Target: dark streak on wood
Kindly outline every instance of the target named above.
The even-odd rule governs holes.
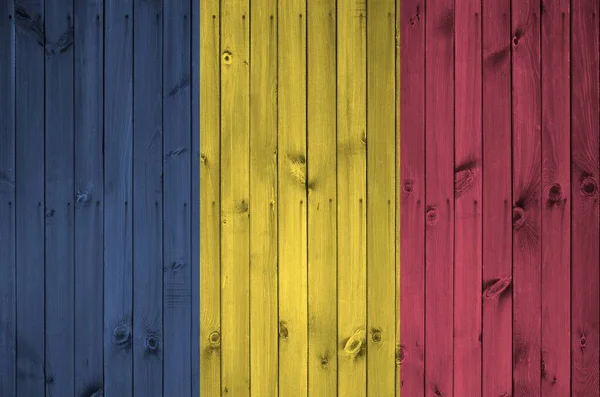
[[[476,160],[469,160],[457,166],[455,170],[455,198],[459,198],[469,191],[480,179],[481,169],[479,162]]]
[[[27,11],[25,8],[17,4],[15,8],[16,24],[18,30],[29,36],[35,40],[38,44],[44,47],[46,43],[46,40],[43,21],[41,15],[38,15],[37,18],[33,18]]]

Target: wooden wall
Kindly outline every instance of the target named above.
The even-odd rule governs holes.
[[[402,0],[401,5],[401,260],[401,380],[403,396],[496,396],[599,397],[599,194],[599,2],[595,0],[456,0]]]
[[[79,396],[198,396],[198,312],[199,211],[198,90],[198,10],[198,1],[91,0],[0,0],[0,397]]]
[[[399,393],[398,362],[397,358],[399,331],[397,177],[398,152],[397,5],[394,0],[349,1],[345,0],[201,0],[201,44],[201,275],[200,384],[202,396],[393,396]]]

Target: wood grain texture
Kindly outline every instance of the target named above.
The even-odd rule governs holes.
[[[133,327],[133,264],[133,212],[132,208],[133,138],[133,4],[131,0],[117,2],[105,2],[104,19],[105,24],[104,37],[105,42],[104,59],[104,199],[105,203],[104,212],[104,394],[109,395],[118,395],[129,396],[133,394],[133,360],[132,349]]]
[[[103,276],[104,262],[104,144],[104,106],[103,102],[104,90],[104,11],[103,4],[93,1],[75,2],[74,22],[75,91],[74,95],[75,135],[75,300],[75,394],[80,395],[86,392],[94,393],[103,387],[104,373],[103,327],[104,317],[104,304],[103,300],[104,288]]]
[[[134,77],[133,86],[134,105],[133,110],[133,229],[133,341],[133,396],[163,396],[163,370],[164,338],[162,330],[163,324],[163,190],[163,66],[162,58],[163,44],[163,12],[160,2],[151,2],[134,0],[133,73]]]
[[[543,4],[541,16],[541,99],[542,188],[542,220],[541,237],[542,245],[541,286],[542,290],[541,305],[542,326],[541,335],[541,396],[569,396],[570,382],[570,302],[566,297],[570,296],[570,242],[570,207],[568,198],[563,196],[563,191],[569,191],[566,187],[570,185],[570,96],[569,63],[570,41],[569,1],[562,0]]]
[[[599,4],[595,1],[571,2],[571,159],[571,195],[572,225],[571,248],[571,321],[570,350],[572,355],[571,372],[571,395],[575,397],[600,396],[600,365],[599,358],[600,320],[599,315],[600,290],[599,267],[600,262],[599,245],[599,197],[598,193],[599,169],[599,130],[600,126],[599,61]]]
[[[307,172],[308,207],[308,268],[307,272],[308,284],[308,395],[337,395],[337,264],[337,130],[336,99],[337,87],[336,36],[336,1],[307,1],[307,46],[309,50],[307,62],[307,151],[308,155]]]
[[[164,3],[163,54],[163,128],[165,132],[163,140],[163,213],[164,220],[163,231],[163,318],[163,393],[186,396],[191,394],[191,360],[181,358],[188,356],[191,349],[191,312],[192,308],[191,295],[192,286],[191,239],[191,160],[192,154],[191,141],[191,57],[190,53],[191,39],[191,5],[190,0]],[[156,330],[149,329],[150,334]]]
[[[454,266],[454,199],[454,83],[454,10],[452,1],[444,0],[428,5],[426,17],[426,57],[425,61],[426,79],[426,110],[428,115],[425,125],[426,194],[425,271],[425,289],[426,293],[425,318],[426,329],[425,340],[425,396],[453,395],[453,308],[454,294],[453,288]]]
[[[482,396],[493,396],[510,395],[512,391],[512,205],[512,196],[511,145],[512,141],[511,110],[511,37],[510,0],[486,2],[482,7],[483,25],[483,77],[482,106],[483,148],[482,171],[483,180],[482,201],[483,234],[482,249],[483,270],[482,305]]]
[[[395,331],[396,327],[395,306],[396,287],[395,276],[396,207],[395,202],[396,184],[395,177],[396,155],[395,92],[395,31],[396,19],[395,4],[393,0],[367,2],[367,212],[367,330],[366,335],[367,357],[367,396],[393,395],[395,390]]]
[[[278,396],[278,330],[277,236],[277,88],[277,0],[253,0],[250,12],[252,17],[250,50],[251,54],[250,83],[250,250],[250,361],[251,395]]]
[[[337,228],[344,233],[339,233],[337,242],[338,260],[338,394],[354,397],[366,396],[366,325],[367,317],[366,296],[367,292],[366,221],[367,211],[366,204],[367,118],[367,62],[367,30],[366,5],[361,2],[357,8],[354,2],[338,2],[337,15],[338,24],[337,45],[337,95],[338,99],[337,112],[337,165],[338,219]]]
[[[481,366],[482,298],[482,171],[482,59],[481,55],[482,39],[481,2],[477,0],[455,2],[455,68],[454,199],[455,206],[454,229],[454,261],[455,265],[454,284],[454,396],[481,396],[482,370]]]
[[[250,274],[250,217],[249,210],[250,190],[249,169],[250,165],[249,84],[250,45],[249,40],[249,2],[245,0],[238,0],[222,4],[221,37],[221,167],[222,171],[221,182],[222,205],[221,210],[221,267],[222,361],[221,366],[222,386],[221,395],[250,396],[250,307],[249,300]]]
[[[400,33],[400,151],[401,155],[400,170],[401,181],[400,208],[400,264],[401,268],[400,299],[400,344],[398,356],[400,363],[401,395],[425,396],[425,278],[425,146],[425,10],[422,2],[415,0],[401,0]]]
[[[15,178],[16,174],[15,153],[16,132],[15,117],[15,52],[16,48],[15,37],[15,6],[14,1],[3,1],[0,5],[0,18],[3,22],[0,26],[0,53],[4,54],[0,60],[0,93],[0,118],[2,122],[0,126],[0,220],[0,255],[2,261],[0,283],[0,371],[3,375],[0,385],[0,395],[16,395],[16,317],[16,245]]]
[[[279,393],[282,397],[288,395],[303,396],[307,394],[308,347],[307,286],[307,173],[306,128],[307,124],[306,93],[307,86],[306,75],[307,62],[306,57],[306,0],[279,0],[278,5],[278,52],[287,56],[278,57],[278,217],[279,283]]]
[[[46,211],[45,238],[45,300],[47,314],[45,328],[45,361],[46,393],[68,396],[75,396],[74,383],[75,368],[74,363],[74,304],[75,300],[74,211],[75,204],[72,199],[74,188],[74,67],[72,46],[73,38],[73,0],[63,0],[45,8],[46,59],[45,64],[45,192]]]
[[[540,40],[540,8],[537,0],[512,3],[512,46],[513,61],[512,68],[512,117],[513,139],[512,149],[513,163],[513,274],[514,289],[513,336],[513,387],[515,396],[540,396],[541,362],[541,189],[541,109]]]
[[[45,63],[44,0],[19,1],[15,6],[15,19],[16,27],[15,44],[16,60],[15,64],[16,76],[15,116],[16,130],[15,168],[19,170],[15,178],[15,194],[19,201],[16,207],[16,292],[16,366],[17,375],[16,394],[22,396],[39,396],[45,394],[45,267],[45,224],[46,220],[45,201],[45,175],[44,152],[45,126],[44,99]]]
[[[221,264],[220,258],[221,228],[220,210],[221,206],[220,193],[221,162],[220,133],[220,88],[220,71],[221,65],[219,0],[200,1],[200,36],[200,74],[203,81],[219,82],[218,84],[200,84],[200,111],[202,115],[200,119],[200,190],[201,194],[200,205],[200,217],[202,225],[200,236],[200,299],[201,303],[200,324],[200,395],[220,396],[221,384]]]

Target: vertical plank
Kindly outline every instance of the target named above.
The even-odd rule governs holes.
[[[163,190],[162,179],[163,165],[162,48],[163,21],[161,1],[150,2],[141,0],[135,0],[133,6],[134,11],[133,62],[134,67],[133,96],[133,184],[132,188],[133,202],[133,333],[133,384],[134,396],[162,396],[163,377],[163,337],[162,333],[163,317],[163,237],[162,233],[163,217]]]
[[[16,207],[16,275],[17,279],[16,288],[17,337],[16,342],[17,366],[17,395],[25,397],[41,396],[45,393],[44,375],[45,352],[44,271],[45,256],[44,243],[45,213],[44,186],[44,141],[45,137],[44,122],[44,82],[45,65],[44,0],[28,0],[15,3],[16,41],[16,154],[16,168],[20,170],[15,178],[16,197],[19,201]]]
[[[248,66],[250,61],[249,46],[249,4],[247,0],[238,0],[222,4],[221,50],[222,54],[221,81],[221,144],[222,152],[221,163],[222,169],[221,186],[222,202],[221,213],[222,229],[221,233],[222,339],[222,395],[248,396],[250,391],[250,369],[249,326],[250,322],[249,301],[249,267],[250,263],[249,250],[249,165],[249,75]]]
[[[426,78],[426,205],[425,213],[426,223],[425,257],[426,263],[425,275],[426,301],[426,327],[425,344],[426,348],[425,385],[427,396],[453,396],[453,321],[454,197],[454,92],[453,88],[454,74],[454,16],[453,1],[443,0],[428,5],[426,17],[426,58],[425,62]]]
[[[74,113],[73,34],[73,0],[62,0],[49,3],[45,8],[46,55],[45,66],[45,192],[46,214],[45,239],[45,290],[46,310],[45,349],[46,393],[67,396],[75,396],[74,385],[74,242],[74,204],[72,200],[74,191]]]
[[[279,352],[279,395],[284,396],[292,395],[301,396],[307,395],[307,352],[308,348],[307,321],[307,202],[306,147],[306,84],[306,0],[279,0],[278,5],[278,122],[278,232],[279,272],[279,333],[280,337]]]
[[[401,0],[400,33],[400,84],[401,88],[400,103],[400,129],[401,175],[402,193],[400,197],[401,226],[400,239],[400,255],[401,271],[400,294],[401,323],[399,356],[401,380],[400,384],[401,394],[411,396],[424,396],[425,375],[425,253],[424,249],[425,225],[425,90],[425,9],[423,3],[418,0]]]
[[[337,123],[337,170],[338,230],[342,231],[338,236],[337,248],[338,260],[338,394],[351,397],[366,396],[366,324],[367,318],[366,297],[366,243],[366,163],[367,159],[366,144],[367,137],[366,112],[367,51],[366,46],[367,13],[366,4],[361,2],[338,1],[337,8],[338,31],[337,38]]]
[[[200,1],[200,46],[200,122],[200,190],[201,194],[200,207],[201,230],[200,237],[200,396],[219,396],[221,387],[221,349],[221,306],[220,215],[220,168],[221,164],[220,149],[220,28],[221,15],[218,0]]]
[[[599,158],[599,108],[600,104],[599,81],[599,5],[597,1],[572,1],[571,6],[571,26],[572,30],[571,43],[571,150],[572,162],[571,171],[572,233],[571,248],[572,252],[571,305],[571,350],[572,358],[571,375],[572,379],[571,396],[578,397],[600,395],[599,340],[600,331],[599,294],[600,281],[599,276],[600,261],[599,244],[599,211],[598,202]]]
[[[132,166],[133,144],[133,15],[132,0],[120,1],[105,1],[105,8],[104,117],[104,184],[105,188],[104,237],[104,347],[105,395],[131,396],[133,392],[132,361],[132,263],[133,259],[132,246]]]
[[[541,319],[542,323],[541,340],[541,396],[565,396],[570,394],[570,301],[566,298],[570,296],[570,206],[568,202],[568,186],[570,186],[570,82],[569,78],[570,26],[570,6],[568,0],[543,3],[541,14],[541,36],[542,154],[542,224],[541,235],[542,241],[541,290]]]
[[[395,388],[394,397],[400,397],[401,383],[400,363],[401,323],[401,306],[400,285],[401,285],[400,270],[401,248],[400,242],[401,230],[401,212],[400,203],[401,191],[398,186],[401,182],[401,175],[400,118],[400,95],[401,91],[400,70],[400,47],[401,43],[400,39],[401,27],[402,23],[401,14],[400,0],[395,0],[395,9],[397,13],[395,20],[395,79],[394,83],[395,91],[395,140],[394,144],[396,152],[395,165],[395,179],[394,183],[395,189],[395,262],[395,341]]]
[[[367,3],[367,194],[367,341],[367,395],[372,396],[394,395],[395,385],[395,238],[396,234],[395,219],[395,172],[396,156],[395,133],[395,30],[396,15],[394,0],[381,0]]]
[[[277,86],[277,0],[253,0],[251,4],[250,16],[252,16],[250,50],[252,61],[250,69],[250,156],[250,283],[250,343],[251,395],[276,397],[278,393],[278,346],[277,323],[278,319],[277,258]]]
[[[512,2],[513,57],[512,74],[513,178],[513,259],[514,291],[513,334],[513,356],[514,396],[540,396],[541,304],[541,223],[540,217],[541,207],[541,133],[540,40],[540,2],[532,0]]]
[[[164,191],[163,200],[164,234],[163,281],[164,329],[163,374],[164,378],[163,393],[186,396],[191,394],[191,282],[191,188],[190,184],[191,172],[191,70],[190,46],[191,36],[191,12],[190,0],[164,3],[163,99],[163,129],[165,133],[163,141],[164,168]]]
[[[0,119],[2,123],[0,127],[0,219],[4,220],[0,224],[0,256],[2,260],[2,277],[0,277],[0,371],[3,375],[0,385],[0,395],[16,395],[16,281],[15,230],[16,226],[15,217],[15,71],[15,5],[13,0],[0,2],[0,53],[4,54],[0,60],[0,93]]]
[[[454,194],[455,218],[454,222],[455,236],[454,244],[455,256],[454,288],[455,292],[454,309],[454,396],[481,396],[482,370],[481,366],[482,298],[482,196],[481,168],[482,164],[482,94],[481,44],[482,37],[481,0],[470,0],[455,3],[455,103]]]
[[[337,249],[336,144],[337,130],[336,113],[336,0],[307,0],[307,92],[308,100],[307,133],[308,247],[308,367],[308,396],[337,396]]]
[[[512,395],[512,242],[511,173],[511,31],[510,0],[500,0],[483,4],[483,92],[482,96],[483,118],[483,204],[483,277],[482,388],[482,396]]]
[[[104,371],[103,366],[103,323],[104,319],[103,300],[104,286],[103,282],[104,244],[103,228],[104,218],[103,128],[104,124],[103,102],[104,46],[104,7],[102,1],[90,0],[85,2],[75,2],[75,16],[74,37],[77,44],[74,48],[75,91],[74,95],[75,133],[75,305],[75,395],[91,394],[103,388]]]

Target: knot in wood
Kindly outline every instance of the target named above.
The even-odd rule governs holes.
[[[432,226],[438,223],[438,213],[437,208],[433,207],[429,207],[426,212],[426,221],[427,225]]]
[[[379,330],[373,330],[372,333],[372,341],[375,343],[380,343],[382,339],[381,331]]]
[[[131,339],[131,326],[124,324],[118,326],[114,328],[112,336],[112,340],[114,344],[119,345],[124,345],[129,343]]]
[[[514,208],[513,209],[513,228],[515,229],[519,229],[523,224],[526,218],[526,214],[522,207],[516,207]]]
[[[146,338],[145,343],[146,349],[151,352],[155,352],[158,351],[159,347],[159,343],[158,336],[155,334],[148,334]]]
[[[585,336],[582,336],[580,339],[580,344],[582,348],[586,346],[587,342],[587,340]]]
[[[403,191],[407,196],[411,195],[414,191],[414,185],[412,181],[408,181],[404,183],[403,187]]]
[[[279,327],[279,336],[284,340],[288,338],[289,332],[286,323],[282,322],[280,322]]]
[[[321,357],[321,365],[324,369],[325,368],[328,366],[328,358],[326,357]]]
[[[216,331],[215,331],[210,334],[208,339],[211,346],[211,347],[216,348],[218,348],[220,345],[220,333]]]
[[[228,51],[224,51],[222,55],[223,63],[227,65],[230,65],[232,62],[232,53]]]
[[[581,183],[580,188],[582,195],[587,196],[591,196],[595,194],[597,189],[597,185],[595,180],[591,177],[587,177],[583,179]]]
[[[366,337],[366,333],[364,329],[359,329],[347,340],[344,347],[344,351],[347,356],[353,358],[357,357],[361,352],[363,350],[364,344]]]
[[[400,345],[396,350],[396,365],[398,366],[402,364],[405,359],[405,352],[404,345]]]
[[[551,185],[549,189],[548,190],[548,202],[551,203],[555,203],[559,202],[562,198],[562,188],[560,184],[556,183],[552,185]]]

